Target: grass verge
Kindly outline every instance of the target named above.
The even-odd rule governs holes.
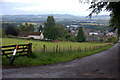
[[[77,59],[75,58],[80,58],[92,55],[93,54],[100,53],[98,52],[104,51],[112,47],[114,45],[112,44],[113,45],[108,45],[103,47],[90,50],[82,51],[81,50],[73,51],[65,52],[67,51],[58,53],[51,53],[53,52],[44,54],[43,53],[33,52],[31,57],[25,57],[27,56],[23,57],[19,57],[15,59],[14,64],[13,66],[18,67],[32,66],[36,66],[41,65],[50,64],[62,62]],[[8,65],[6,66],[10,65],[9,60],[3,57],[2,60],[2,64],[4,65]]]

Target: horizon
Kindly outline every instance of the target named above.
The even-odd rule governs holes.
[[[26,15],[24,16],[30,15],[31,17],[31,15],[35,16],[44,15],[51,15],[49,16],[56,15],[67,15],[72,16],[76,16],[78,15],[66,14],[14,14],[16,15],[12,14],[0,14],[2,16],[15,16],[19,15],[17,16],[22,15]],[[98,15],[100,14],[96,15],[92,15],[92,17],[95,16],[93,17],[102,16],[109,16],[111,15],[103,14]],[[83,15],[80,16],[80,15],[77,17],[87,17],[88,15],[87,16]]]

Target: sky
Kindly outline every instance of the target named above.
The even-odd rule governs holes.
[[[22,15],[20,14],[29,15],[34,15],[49,14],[69,14],[79,16],[86,16],[90,13],[90,9],[89,11],[88,9],[90,5],[91,4],[86,3],[86,4],[78,2],[80,1],[78,0],[1,0],[0,2],[2,10],[2,15]],[[100,15],[109,15],[109,12],[104,12],[106,11],[102,12],[101,11]]]

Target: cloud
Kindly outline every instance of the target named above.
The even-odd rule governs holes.
[[[5,2],[12,3],[32,3],[36,1],[33,0],[1,0],[1,2]],[[37,1],[38,1],[39,0],[37,0]]]
[[[79,0],[1,0],[1,2],[5,2],[14,3],[25,3],[29,4],[30,3],[35,4],[39,4],[52,3],[58,3],[56,2],[61,3],[68,3],[75,2],[75,1],[79,2]]]
[[[13,8],[17,10],[32,11],[47,11],[47,10],[51,11],[49,10],[54,11],[67,11],[71,12],[69,11],[74,12],[78,12],[76,11],[82,12],[86,11],[88,9],[89,5],[81,4],[80,5],[79,0],[74,1],[76,0],[71,0],[67,1],[69,0],[63,0],[65,1],[61,0],[57,1],[59,0],[44,0],[39,4],[34,5],[30,6],[32,5],[28,6],[19,7],[15,7]]]
[[[34,13],[32,12],[37,13],[51,13],[49,14],[53,13],[57,13],[60,14],[58,13],[73,14],[78,14],[87,15],[91,12],[86,10],[89,8],[90,4],[87,4],[79,3],[79,0],[2,0],[2,3],[5,3],[13,5],[11,6],[12,8],[9,9],[10,8],[8,7],[6,8],[6,6],[9,6],[11,5],[3,5],[3,9],[5,10],[6,9],[8,8],[9,10],[14,11],[13,13],[16,12],[25,12],[29,11],[29,13]]]

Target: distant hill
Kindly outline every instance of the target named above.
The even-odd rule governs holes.
[[[100,15],[96,16],[92,16],[92,19],[96,19],[109,20],[110,18],[110,16],[108,15]]]
[[[54,18],[65,18],[63,19],[72,18],[74,19],[75,17],[76,19],[81,18],[79,19],[83,18],[86,19],[90,17],[82,16],[77,16],[66,14],[46,14],[44,15],[2,15],[3,20],[4,19],[8,18],[9,19],[16,19],[21,18],[19,19],[24,18],[28,18],[26,19],[32,18],[30,19],[34,18],[33,19],[43,18],[47,18],[47,16],[54,16]],[[96,16],[92,16],[92,19],[107,19],[111,18],[107,15],[100,15]]]
[[[61,23],[66,23],[64,24],[71,23],[72,24],[78,22],[76,23],[81,22],[85,22],[94,21],[98,21],[100,23],[107,23],[108,25],[108,20],[111,18],[107,15],[104,15],[92,16],[92,18],[91,18],[84,16],[77,16],[66,14],[46,14],[42,15],[2,15],[2,21],[5,22],[20,22],[18,23],[23,22],[32,22],[39,23],[43,24],[46,20],[48,16],[54,16],[56,22]]]
[[[107,28],[103,27],[106,26],[110,23],[109,22],[110,17],[108,15],[104,15],[92,16],[92,18],[91,18],[84,16],[77,16],[66,14],[46,14],[42,15],[3,15],[2,18],[2,23],[3,21],[2,26],[4,30],[8,25],[9,24],[11,24],[15,26],[21,25],[21,24],[26,22],[29,23],[38,23],[42,25],[45,23],[43,22],[46,22],[48,16],[54,16],[56,22],[61,24],[65,26],[66,27],[68,25],[75,25],[82,26],[88,29],[99,29],[103,30]]]

